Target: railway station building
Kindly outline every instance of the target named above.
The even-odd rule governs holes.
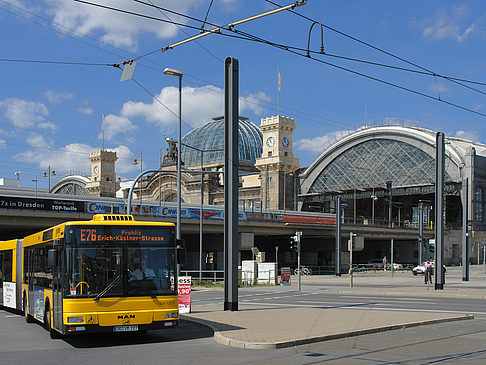
[[[416,231],[420,217],[418,207],[422,205],[424,226],[432,233],[434,225],[435,173],[435,132],[416,126],[410,121],[387,119],[379,125],[366,125],[354,131],[343,132],[307,167],[302,167],[298,158],[294,156],[293,137],[296,124],[293,118],[278,115],[261,119],[258,125],[241,116],[239,122],[239,191],[240,209],[255,214],[265,215],[293,211],[336,214],[336,197],[341,195],[344,229],[349,231],[356,227],[382,227]],[[462,205],[467,204],[472,257],[479,256],[486,241],[486,145],[464,139],[446,136],[445,155],[445,264],[459,264],[461,259]],[[184,203],[216,205],[224,204],[224,189],[222,173],[224,162],[224,117],[218,117],[189,133],[182,138],[182,199]],[[141,194],[143,202],[175,202],[177,195],[176,167],[177,163],[177,145],[169,140],[169,146],[160,166],[162,171],[144,177],[134,190],[135,205]],[[71,190],[75,184],[79,194],[99,194],[101,181],[111,187],[118,188],[113,169],[116,157],[100,152],[92,155],[92,175],[84,185],[80,177],[67,177],[57,182],[51,192]],[[304,237],[303,263],[313,266],[334,266],[334,235],[323,236]],[[254,244],[271,258],[277,244],[280,248],[279,262],[291,263],[295,255],[290,250],[290,240],[288,234],[277,237],[254,237]],[[389,255],[389,240],[370,233],[365,236],[365,248],[356,254],[356,260],[363,262]],[[395,247],[395,262],[414,263],[418,256],[417,236],[415,232],[410,238],[397,240]],[[433,242],[426,240],[424,257],[433,256]],[[465,198],[462,193],[463,185],[467,180],[469,195]],[[98,178],[108,171],[108,182]],[[251,253],[246,249],[241,256],[247,258]],[[222,247],[214,247],[215,252],[222,252]],[[217,246],[222,245],[222,239],[217,239]],[[129,189],[124,189],[125,199]],[[211,173],[200,174],[201,170]]]

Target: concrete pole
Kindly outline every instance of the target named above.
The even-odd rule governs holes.
[[[394,239],[391,239],[391,270],[391,275],[393,278],[394,274]]]

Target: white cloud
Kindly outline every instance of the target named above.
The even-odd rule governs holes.
[[[324,148],[328,146],[329,144],[334,142],[341,137],[341,132],[334,132],[313,138],[305,138],[294,141],[294,148],[297,150],[310,151],[315,153],[319,153],[323,152]]]
[[[437,40],[452,39],[460,43],[467,39],[471,34],[484,32],[483,25],[486,16],[483,16],[472,19],[473,15],[466,4],[461,4],[460,5],[452,6],[446,9],[442,9],[434,16],[423,21],[414,22],[420,27],[423,28],[422,35],[425,39]]]
[[[136,126],[127,118],[122,116],[118,116],[111,114],[106,116],[105,117],[105,139],[109,141],[113,139],[117,134],[122,134],[130,132],[136,129]],[[102,137],[102,132],[97,136],[100,140]]]
[[[40,168],[46,168],[49,166],[57,171],[75,171],[79,172],[86,171],[90,171],[89,153],[96,148],[83,144],[69,144],[62,148],[57,150],[38,149],[25,151],[14,156],[15,159],[19,161],[38,164]]]
[[[224,114],[224,91],[220,88],[213,86],[203,86],[198,88],[188,87],[182,88],[182,119],[192,126],[196,127],[205,123],[213,118]],[[164,87],[156,98],[158,99],[149,104],[141,102],[129,101],[123,104],[120,115],[128,118],[143,117],[149,122],[153,123],[163,129],[177,126],[178,121],[179,99],[179,89],[175,87]],[[272,99],[262,92],[258,92],[245,97],[244,100],[240,98],[240,115],[244,114],[247,110],[259,114],[265,109],[256,103],[260,101],[268,102]]]
[[[11,121],[14,126],[24,128],[33,127],[36,122],[42,122],[49,113],[47,107],[43,103],[27,101],[15,98],[8,98],[0,101],[0,111],[4,111],[4,117]]]
[[[133,154],[127,146],[119,146],[113,149],[106,149],[109,151],[116,152],[117,156],[116,167],[116,171],[118,175],[120,175],[128,173],[132,173],[139,170],[139,166],[132,164],[134,158]]]
[[[431,92],[436,93],[438,92],[440,94],[448,92],[450,89],[444,84],[439,82],[435,83],[431,83],[429,87]]]
[[[474,103],[473,106],[473,110],[477,111],[481,109],[484,105],[483,103],[477,102],[479,103]]]
[[[32,131],[26,140],[26,141],[30,146],[38,148],[48,148],[54,145],[54,141],[50,139],[46,139],[45,137],[40,134],[33,132]]]
[[[49,129],[53,131],[57,131],[58,129],[58,127],[54,124],[51,122],[43,122],[41,123],[40,123],[36,126],[40,129]]]
[[[456,131],[455,136],[456,137],[472,141],[478,141],[478,133],[477,133],[470,131],[458,130],[460,131]]]
[[[0,150],[2,149],[6,149],[7,145],[6,146],[6,141],[4,139],[0,139]]]
[[[88,107],[78,107],[77,110],[79,112],[82,114],[87,115],[93,115],[93,113],[94,113],[92,108]]]
[[[76,143],[67,145],[57,150],[49,149],[38,149],[25,151],[14,156],[14,160],[37,164],[42,169],[46,169],[50,166],[52,170],[55,170],[58,174],[62,172],[89,173],[91,166],[89,159],[89,153],[99,148],[83,144]],[[118,160],[116,162],[116,173],[119,174],[136,171],[138,167],[131,164],[133,160],[133,154],[127,146],[120,146],[110,150],[117,153]],[[0,139],[0,149],[3,147]]]
[[[240,97],[239,105],[240,107],[240,111],[251,110],[255,115],[260,115],[265,114],[266,108],[261,105],[264,103],[268,103],[272,101],[272,98],[267,95],[263,92],[257,92],[257,93],[246,95],[248,96]]]
[[[58,0],[45,0],[49,8],[45,11],[52,16],[55,23],[80,33],[98,36],[101,40],[117,47],[126,47],[136,51],[138,37],[145,33],[151,33],[159,39],[165,39],[173,37],[178,33],[178,29],[174,25],[118,12],[72,1]],[[158,18],[168,19],[157,10],[140,4],[130,0],[118,0],[103,5],[110,5],[117,8]],[[161,6],[183,13],[187,14],[190,9],[200,4],[198,0],[165,0]],[[163,13],[173,20],[180,23],[187,23],[185,19],[169,13]]]
[[[44,92],[44,97],[50,102],[55,104],[60,103],[65,100],[73,99],[74,95],[74,94],[66,92],[58,92],[54,90],[50,89],[49,89]]]

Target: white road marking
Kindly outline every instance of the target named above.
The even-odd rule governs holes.
[[[426,301],[435,300],[435,298],[426,298],[428,299],[420,298],[412,298],[392,297],[394,298],[386,297],[379,297],[380,299],[378,300],[398,301],[398,300],[403,301]],[[370,296],[344,296],[347,298],[357,298],[362,299],[377,300]]]
[[[318,304],[316,305],[325,304],[338,305],[351,306],[364,305],[368,305],[371,303],[361,303],[345,302],[341,302],[323,301],[318,301],[320,302],[314,301],[299,301],[297,302],[301,303]]]
[[[420,309],[398,308],[374,308],[374,306],[370,306],[367,310],[392,311],[416,312],[437,313],[444,313],[461,314],[465,315],[468,314],[472,314],[485,315],[486,311],[484,312],[479,312],[457,311],[448,310]],[[266,306],[274,306],[297,307],[311,307],[309,308],[317,307],[317,305],[304,304],[284,303],[274,303],[246,302],[245,304],[259,305]],[[356,308],[353,306],[346,307],[341,308],[361,310],[364,308]],[[322,307],[321,305],[318,307]]]

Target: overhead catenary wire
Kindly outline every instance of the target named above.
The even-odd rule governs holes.
[[[153,53],[158,52],[158,50],[150,53],[149,54]],[[323,117],[319,117],[317,118],[321,118]],[[187,25],[182,25],[185,26]],[[232,36],[234,35],[229,35]],[[291,46],[286,46],[289,47]],[[235,37],[237,37],[236,35]],[[248,39],[247,37],[246,39]],[[257,102],[256,104],[258,104]],[[243,36],[243,38],[244,38],[244,37]],[[424,73],[425,73],[425,72],[424,71]],[[261,104],[260,103],[260,105],[261,105]],[[316,117],[317,117],[317,116],[316,115]],[[324,117],[324,119],[325,119],[325,118]],[[339,123],[339,122],[338,121],[338,123]]]
[[[481,82],[439,74],[434,72],[414,63],[410,62],[403,58],[396,56],[389,52],[385,51],[366,42],[361,41],[355,37],[349,36],[344,33],[325,25],[322,26],[337,32],[361,43],[400,60],[421,69],[422,71],[391,65],[375,62],[329,53],[323,53],[319,51],[308,50],[314,54],[318,53],[325,56],[337,58],[355,62],[363,63],[376,66],[388,68],[425,75],[429,76],[433,76],[449,80],[459,81],[469,83],[486,86],[486,82]],[[203,20],[178,12],[149,3],[147,3],[141,0],[133,0],[133,1],[161,10],[195,21],[199,22],[223,29],[229,32],[240,33],[245,33],[229,27],[207,22]],[[300,51],[304,51],[307,49],[288,45],[282,45],[282,47]],[[233,37],[231,34],[215,33],[231,37]],[[316,21],[304,16],[302,16],[308,20],[315,22]],[[270,1],[269,2],[279,7],[282,6]],[[298,15],[302,15],[290,9],[289,11],[293,12]],[[236,38],[245,39],[245,37],[234,36]]]
[[[259,37],[237,30],[232,27],[222,27],[219,29],[223,29],[243,35],[247,40],[252,40],[276,47],[291,53],[308,58],[327,65],[333,67],[385,84],[411,93],[444,103],[451,106],[482,116],[486,116],[486,115],[475,110],[438,98],[432,96],[425,93],[390,82],[372,76],[321,60],[305,55],[300,54],[287,46],[265,40]],[[157,18],[140,14],[89,2],[82,0],[74,0],[88,5],[92,5],[137,16],[147,17],[149,19],[167,22],[167,21]],[[356,38],[346,35],[347,36],[371,47],[410,64],[432,73],[432,76],[437,76],[437,74],[420,66],[380,49],[365,42],[361,41]],[[325,27],[331,29],[340,33],[345,34],[327,26],[323,25]],[[223,34],[220,32],[216,32],[215,30],[214,34]],[[310,18],[303,16],[305,19],[312,20]],[[170,49],[171,47],[160,48],[163,49]],[[184,43],[179,41],[176,45]],[[460,85],[465,86],[460,83],[453,81]],[[147,5],[154,6],[151,3]],[[196,28],[191,26],[187,26],[191,28]],[[140,0],[135,1],[140,2]]]
[[[433,76],[441,77],[457,84],[464,87],[469,88],[473,90],[478,91],[477,89],[471,88],[466,85],[464,85],[460,82],[470,82],[470,81],[458,78],[452,77],[448,77],[434,72],[429,69],[418,64],[396,55],[390,52],[384,50],[367,42],[361,40],[327,25],[322,24],[323,27],[339,34],[380,52],[413,66],[429,73]],[[289,8],[288,11],[311,22],[316,22],[316,20],[299,13]],[[269,0],[265,0],[265,1],[278,7],[280,7],[279,3]],[[484,94],[483,92],[479,91],[479,92]]]
[[[90,66],[105,66],[114,67],[115,65],[116,64],[98,63],[79,62],[65,61],[58,61],[38,60],[16,59],[12,59],[0,58],[0,62],[7,62],[28,63],[48,64],[65,65]]]

